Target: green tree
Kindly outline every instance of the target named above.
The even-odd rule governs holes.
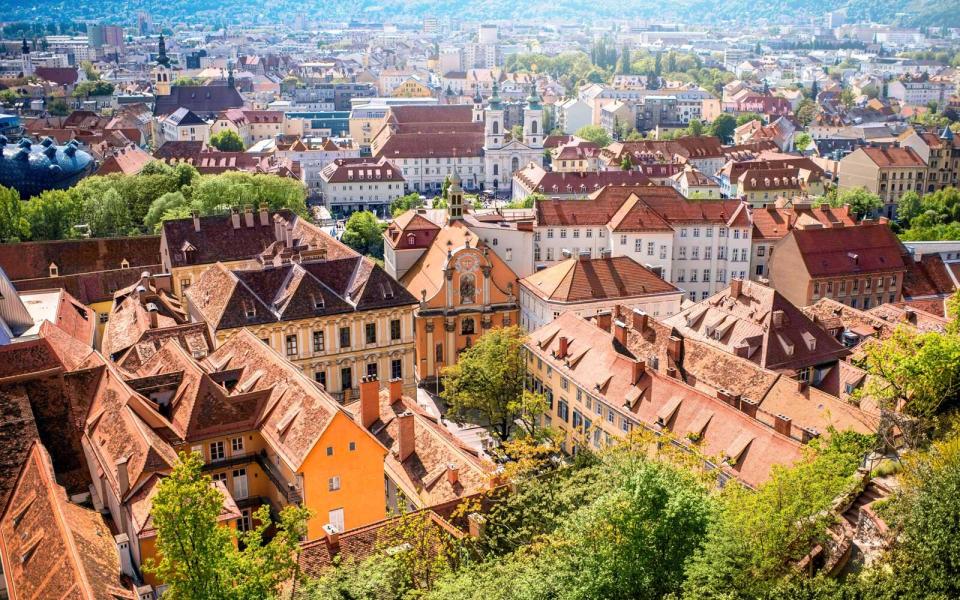
[[[633,167],[632,160],[630,154],[625,153],[622,159],[621,158],[620,166],[623,171],[630,171]]]
[[[801,152],[809,148],[809,147],[812,142],[812,138],[808,133],[804,132],[800,132],[795,136],[794,141],[794,145],[797,150]]]
[[[523,127],[521,124],[517,124],[510,128],[510,133],[511,139],[516,140],[523,140]]]
[[[819,107],[815,101],[805,98],[799,104],[795,113],[797,119],[803,127],[808,127],[816,118],[819,112]]]
[[[883,203],[879,196],[868,191],[864,188],[853,188],[839,191],[836,195],[828,197],[828,203],[834,207],[841,207],[845,205],[850,205],[851,212],[858,219],[862,219],[871,215],[883,208]]]
[[[0,242],[15,242],[28,239],[30,234],[29,222],[23,215],[23,203],[17,190],[0,185]]]
[[[34,197],[25,206],[25,216],[30,225],[31,239],[36,240],[58,240],[71,237],[74,233],[73,227],[80,219],[80,207],[74,196],[67,191],[59,190],[48,190]]]
[[[445,368],[442,373],[444,388],[442,395],[449,408],[451,417],[461,422],[478,417],[493,430],[494,434],[501,440],[509,440],[521,412],[525,377],[525,364],[522,351],[526,337],[518,325],[489,330],[478,338],[470,348],[461,353],[456,364]]]
[[[611,143],[611,139],[609,134],[602,127],[594,125],[587,125],[577,130],[574,134],[577,137],[594,143],[601,147],[605,147]]]
[[[130,232],[132,225],[127,204],[116,189],[111,188],[104,193],[102,197],[90,199],[84,203],[83,209],[91,237],[109,237],[126,235]]]
[[[267,544],[262,538],[271,524],[269,509],[265,505],[256,511],[254,519],[260,525],[238,537],[245,549],[240,550],[235,546],[232,530],[218,523],[223,506],[223,495],[202,472],[202,459],[194,453],[182,453],[170,476],[161,481],[153,501],[151,515],[157,532],[156,545],[158,560],[148,560],[144,568],[168,586],[166,594],[174,600],[250,600],[273,597],[296,572],[296,552],[300,539],[306,532],[306,522],[310,512],[305,509],[290,505],[282,510],[275,537]]]
[[[152,202],[144,220],[144,224],[148,231],[158,232],[164,220],[168,220],[172,215],[184,212],[180,209],[185,209],[187,214],[193,211],[190,204],[181,191],[175,192],[168,192]]]
[[[921,214],[922,206],[921,199],[918,193],[914,190],[910,190],[901,195],[897,203],[897,220],[902,224],[909,226],[912,220]]]
[[[15,102],[21,98],[20,94],[18,94],[16,90],[12,89],[4,89],[0,91],[0,104],[8,106],[12,105]]]
[[[83,82],[77,85],[72,92],[72,97],[83,98],[93,96],[108,96],[113,94],[115,89],[113,83],[97,80]]]
[[[101,79],[100,73],[90,61],[82,61],[81,66],[88,81],[97,81]]]
[[[693,136],[699,136],[703,135],[704,131],[704,127],[702,122],[698,119],[692,119],[689,123],[687,130],[687,134]]]
[[[226,129],[210,137],[210,144],[221,151],[230,152],[240,152],[244,150],[244,144],[242,139],[234,130]]]
[[[721,114],[714,119],[710,126],[710,134],[718,138],[724,143],[731,143],[733,138],[734,131],[737,126],[737,122],[736,118],[728,114]]]
[[[854,104],[856,98],[851,88],[846,88],[841,91],[839,99],[844,108],[848,110],[852,108]]]
[[[738,115],[736,119],[736,124],[738,127],[743,125],[751,121],[758,121],[762,123],[765,121],[763,115],[753,112],[746,112]]]
[[[383,227],[374,213],[367,211],[357,211],[352,214],[347,221],[342,239],[345,244],[362,254],[379,259],[383,259]]]
[[[400,197],[392,201],[390,207],[390,213],[394,219],[408,210],[420,207],[424,204],[423,203],[418,192],[414,192]]]
[[[629,46],[625,45],[622,50],[618,68],[618,73],[622,74],[627,75],[631,74],[632,69],[631,56]]]
[[[68,115],[70,111],[66,101],[62,98],[53,98],[47,105],[47,111],[54,116],[64,116]]]

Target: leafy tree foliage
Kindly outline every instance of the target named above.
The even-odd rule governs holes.
[[[418,192],[413,192],[411,193],[400,197],[391,202],[390,209],[391,216],[395,218],[407,211],[411,209],[421,207],[423,203]]]
[[[879,210],[883,207],[883,203],[879,196],[870,192],[863,188],[854,188],[838,191],[832,194],[828,194],[825,198],[826,203],[834,207],[841,207],[845,205],[850,205],[850,209],[852,213],[858,220],[869,216]]]
[[[115,89],[113,84],[108,82],[97,80],[79,83],[73,90],[72,95],[78,98],[83,98],[93,96],[108,96],[113,94]]]
[[[452,418],[465,421],[479,416],[501,440],[509,439],[519,416],[525,412],[524,401],[525,362],[522,349],[526,337],[518,325],[489,330],[478,337],[473,346],[463,352],[455,365],[447,367],[442,372],[444,387],[442,397],[447,402]]]
[[[382,233],[384,229],[374,213],[367,211],[353,212],[347,221],[342,238],[343,242],[358,252],[379,259],[383,258],[383,243]]]
[[[244,150],[244,143],[240,136],[234,130],[226,129],[210,137],[210,144],[219,150],[233,152],[239,152]]]
[[[28,238],[30,234],[29,222],[23,215],[23,203],[18,192],[13,189],[0,186],[0,241],[7,242],[21,241]]]
[[[960,190],[952,187],[925,194],[921,199],[916,192],[906,192],[898,203],[898,221],[907,228],[900,237],[905,240],[934,240],[957,239],[957,233],[960,229]]]
[[[719,138],[724,143],[732,143],[734,131],[737,126],[736,118],[728,114],[721,114],[716,117],[710,126],[710,134]]]
[[[580,138],[594,143],[601,147],[609,145],[612,141],[609,134],[602,127],[594,125],[587,125],[577,130],[574,135]]]
[[[746,112],[738,115],[736,119],[736,124],[738,127],[743,125],[752,121],[758,121],[762,124],[765,120],[763,115],[753,112]]]
[[[152,518],[158,533],[156,545],[159,560],[148,560],[145,569],[169,586],[165,595],[174,600],[249,600],[273,597],[295,573],[297,548],[300,539],[306,532],[307,509],[291,506],[284,508],[272,540],[265,543],[264,538],[270,522],[269,508],[264,506],[256,511],[254,520],[260,522],[257,527],[239,536],[243,551],[236,547],[233,530],[217,522],[222,509],[223,497],[208,476],[202,473],[202,460],[195,454],[182,453],[171,474],[161,481],[152,505]]]

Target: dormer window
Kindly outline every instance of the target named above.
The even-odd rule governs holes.
[[[244,305],[244,313],[247,319],[252,319],[256,317],[256,308],[254,304],[249,302],[244,302],[243,307]]]
[[[313,305],[315,309],[322,309],[326,306],[322,296],[312,296]]]
[[[59,275],[59,271],[58,267],[55,263],[51,263],[48,268],[49,270],[49,276],[52,277],[58,277]]]
[[[123,259],[121,262],[121,269],[128,269],[130,266],[129,262],[127,259]]]
[[[416,237],[415,234],[412,233],[408,234],[407,239],[408,244],[413,245],[414,245],[416,241]]]

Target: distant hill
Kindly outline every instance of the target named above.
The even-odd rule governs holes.
[[[351,19],[382,21],[408,21],[430,16],[442,16],[464,20],[488,20],[542,21],[582,23],[616,19],[642,18],[681,22],[692,25],[707,25],[731,21],[747,23],[763,20],[769,23],[809,22],[833,10],[847,8],[850,19],[900,24],[907,26],[960,27],[960,11],[955,1],[907,0],[787,0],[760,2],[749,0],[606,0],[600,2],[585,0],[423,0],[282,0],[254,5],[242,0],[171,0],[161,3],[144,0],[108,0],[77,2],[69,0],[49,0],[41,4],[0,0],[0,9],[6,21],[31,20],[108,18],[112,15],[132,15],[141,10],[149,11],[156,22],[171,22],[184,17],[211,23],[266,23],[289,19],[292,15],[305,13],[315,18],[341,22]]]

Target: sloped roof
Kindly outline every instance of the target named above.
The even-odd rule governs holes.
[[[521,284],[539,297],[556,302],[576,302],[634,298],[682,291],[627,256],[587,259],[571,258],[535,273],[521,280]]]
[[[139,237],[109,238],[32,242],[0,245],[0,265],[12,281],[49,277],[51,264],[56,265],[60,277],[82,273],[88,273],[120,268],[125,259],[131,268],[142,268],[160,264],[160,236],[143,236]]]
[[[202,116],[208,115],[213,116],[222,111],[232,108],[241,108],[244,104],[242,97],[234,87],[225,85],[209,86],[180,86],[176,85],[171,87],[169,95],[159,95],[155,96],[154,115],[158,116],[171,114],[180,108],[186,108]]]
[[[854,227],[830,228],[796,229],[791,232],[810,277],[816,278],[861,273],[890,272],[906,271],[906,266],[902,257],[900,243],[888,225],[881,223],[876,224],[864,224]]]

